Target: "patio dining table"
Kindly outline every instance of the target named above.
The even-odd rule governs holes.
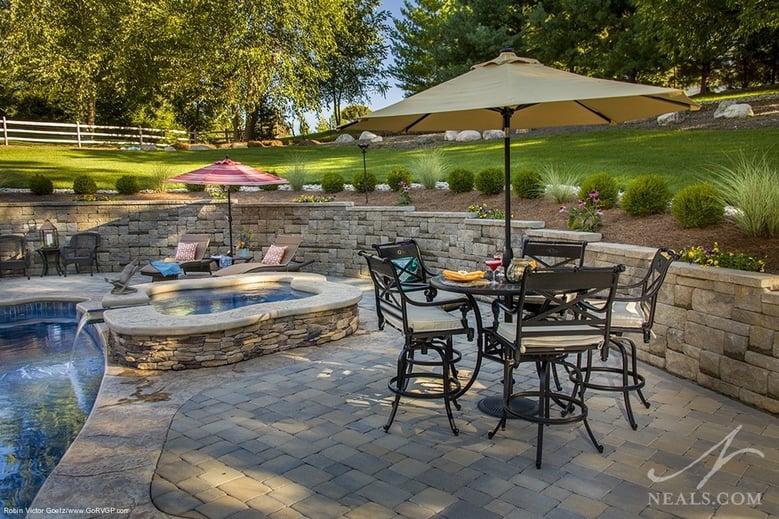
[[[484,331],[485,327],[480,309],[475,296],[485,296],[492,299],[501,298],[510,298],[520,295],[521,285],[504,281],[494,284],[487,280],[468,281],[462,282],[448,279],[441,274],[429,278],[430,285],[438,290],[452,292],[465,295],[468,299],[474,312],[477,334],[477,358],[475,363],[474,372],[468,384],[463,388],[462,392],[466,392],[477,378],[483,360],[486,359],[503,364],[503,357],[500,351],[488,348],[487,343],[484,338]],[[485,397],[479,401],[478,408],[487,415],[498,417],[503,415],[503,405],[501,395]],[[518,399],[512,402],[512,406],[518,406],[517,410],[527,414],[536,406],[535,402],[523,399]]]

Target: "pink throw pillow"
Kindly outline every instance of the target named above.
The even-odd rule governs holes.
[[[195,258],[198,244],[195,242],[188,243],[182,242],[178,244],[175,256],[175,260],[181,262],[193,261]]]
[[[285,246],[281,246],[271,245],[265,255],[261,262],[263,264],[276,265],[280,264],[286,251],[287,247]]]

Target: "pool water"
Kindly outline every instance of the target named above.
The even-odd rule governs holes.
[[[307,292],[293,290],[289,284],[283,283],[263,283],[262,285],[246,288],[230,286],[224,287],[182,290],[155,294],[151,296],[151,303],[158,312],[168,315],[177,316],[217,313],[255,304],[292,300],[310,296]]]
[[[98,342],[84,329],[74,345],[77,325],[72,319],[42,322],[6,323],[0,325],[0,518],[24,516],[8,509],[23,509],[30,505],[41,485],[60,460],[84,424],[95,401],[104,373],[104,356]]]

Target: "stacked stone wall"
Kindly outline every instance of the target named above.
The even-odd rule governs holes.
[[[677,263],[672,266],[660,295],[653,339],[646,345],[636,336],[642,360],[741,401],[775,413],[779,412],[779,276],[749,273]],[[303,236],[299,257],[316,261],[309,269],[328,276],[367,277],[365,261],[356,254],[359,249],[370,249],[372,244],[414,237],[420,244],[428,267],[472,270],[483,268],[483,259],[503,249],[504,231],[503,221],[475,219],[471,213],[420,213],[409,207],[364,207],[342,202],[315,204],[279,203],[233,203],[234,237],[242,228],[252,232],[256,259],[278,233]],[[139,257],[144,262],[173,254],[181,233],[206,233],[212,236],[210,253],[227,252],[226,202],[209,200],[198,202],[96,202],[8,204],[0,208],[0,233],[23,233],[36,239],[36,228],[48,218],[58,227],[62,241],[75,232],[90,230],[100,232],[102,240],[99,252],[100,270],[117,271],[132,258]],[[623,263],[627,268],[622,280],[637,277],[646,267],[654,249],[597,242],[599,236],[543,229],[543,222],[514,222],[512,226],[515,251],[524,235],[563,239],[584,239],[588,241],[586,263],[600,265]]]

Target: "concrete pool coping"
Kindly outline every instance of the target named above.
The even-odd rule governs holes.
[[[136,293],[119,295],[108,294],[102,298],[103,316],[106,326],[118,333],[138,335],[163,336],[191,335],[197,333],[207,333],[248,326],[259,321],[306,313],[321,312],[356,305],[362,297],[362,292],[348,285],[328,281],[325,276],[312,273],[262,273],[220,277],[200,277],[191,279],[135,285]],[[206,288],[251,286],[261,283],[289,283],[293,289],[313,294],[312,296],[294,300],[255,304],[223,312],[182,316],[172,316],[161,313],[150,305],[150,296],[170,292]]]

